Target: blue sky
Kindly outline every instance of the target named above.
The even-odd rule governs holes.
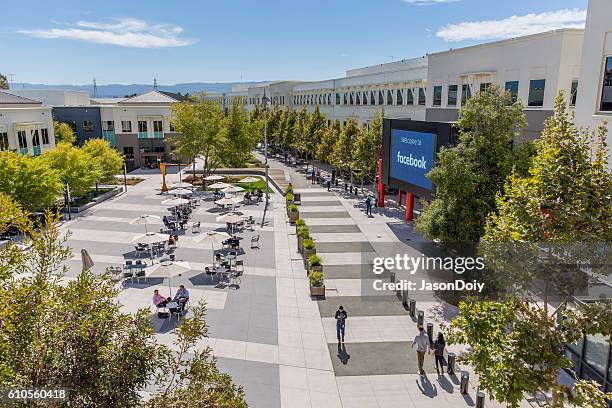
[[[259,0],[179,1],[32,1],[22,0],[3,3],[4,18],[0,30],[0,72],[14,74],[14,81],[56,84],[84,84],[96,77],[99,83],[150,83],[155,76],[160,84],[186,82],[219,82],[285,79],[314,80],[343,76],[345,70],[472,44],[560,27],[575,27],[583,24],[587,0],[330,0],[286,1]]]

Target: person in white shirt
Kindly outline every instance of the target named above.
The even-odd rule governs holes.
[[[423,367],[425,352],[431,352],[430,344],[430,340],[428,334],[424,330],[422,326],[417,329],[419,329],[419,333],[414,339],[412,346],[414,348],[416,344],[416,348],[417,356],[419,372],[423,376],[425,373]]]

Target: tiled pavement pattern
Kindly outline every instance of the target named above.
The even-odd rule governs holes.
[[[365,296],[361,288],[363,272],[371,272],[370,262],[373,257],[387,254],[391,250],[418,255],[418,251],[399,240],[406,229],[406,224],[387,212],[374,210],[374,217],[365,217],[363,198],[355,199],[339,188],[333,188],[331,192],[310,183],[303,174],[290,170],[290,175],[296,192],[301,193],[300,218],[304,218],[317,245],[317,253],[321,257],[325,275],[326,299],[317,302],[343,408],[443,407],[474,406],[477,383],[472,373],[469,395],[459,393],[459,378],[455,375],[436,375],[432,356],[426,356],[425,369],[428,375],[421,378],[417,373],[416,353],[411,347],[413,338],[418,332],[415,320],[395,296]],[[448,322],[456,312],[456,307],[432,300],[431,296],[425,295],[416,308],[425,312],[425,322],[432,322],[436,334],[442,322]],[[343,305],[348,314],[344,346],[337,346],[334,314],[339,304]],[[485,406],[500,406],[496,403],[487,401]],[[449,350],[459,352],[461,348],[456,347]],[[381,277],[388,280],[389,275],[385,273]]]

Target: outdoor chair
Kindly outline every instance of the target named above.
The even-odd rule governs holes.
[[[210,268],[211,267],[205,267],[205,272],[206,276],[210,276],[211,278],[211,279],[215,277],[217,273],[216,272],[215,270]]]
[[[129,269],[131,268],[133,263],[132,264],[132,260],[127,260],[125,261],[124,270]]]
[[[241,280],[240,276],[242,275],[242,272],[235,270],[229,275],[229,286],[233,286],[237,288],[240,286]]]
[[[235,265],[236,271],[241,273],[244,272],[244,261],[242,260],[236,260]]]
[[[260,248],[259,243],[260,235],[256,235],[251,238],[251,248]]]
[[[194,222],[192,226],[192,233],[199,233],[201,232],[201,228],[200,227],[201,223],[199,220],[198,222]]]

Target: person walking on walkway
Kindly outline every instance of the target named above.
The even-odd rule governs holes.
[[[437,372],[444,374],[443,366],[444,362],[444,357],[445,341],[443,333],[439,331],[437,338],[434,342],[433,346],[435,362]],[[437,368],[439,364],[440,368]]]
[[[329,176],[326,181],[327,190],[330,191],[331,185],[332,184],[331,179]]]
[[[366,215],[368,216],[372,216],[372,199],[371,195],[368,195],[365,202],[366,206]]]
[[[337,325],[337,335],[338,345],[344,342],[345,330],[346,320],[348,316],[342,305],[340,305],[338,309],[335,313],[335,317]]]
[[[311,173],[311,184],[315,184],[316,170],[315,172],[314,165]]]
[[[427,334],[421,325],[418,329],[420,333],[415,337],[411,347],[416,347],[418,366],[420,376],[421,375],[425,375],[425,372],[423,368],[424,358],[426,352],[430,351],[430,340]]]

